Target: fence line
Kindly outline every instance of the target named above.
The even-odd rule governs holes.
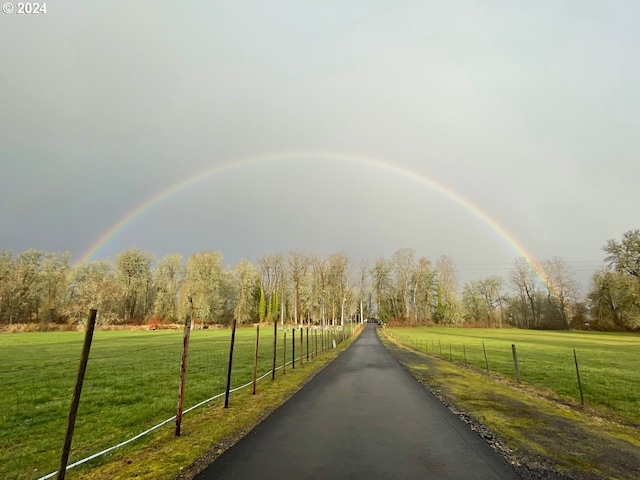
[[[474,368],[490,376],[497,373],[513,379],[517,383],[524,383],[552,391],[554,396],[572,400],[577,405],[587,404],[591,407],[603,407],[620,416],[622,422],[637,425],[640,415],[637,401],[640,397],[640,382],[636,381],[637,375],[631,367],[637,364],[637,353],[629,353],[628,349],[608,350],[606,346],[601,350],[594,350],[594,345],[601,346],[596,342],[583,344],[582,352],[560,344],[530,343],[526,340],[522,340],[526,347],[516,347],[516,343],[504,338],[491,338],[483,340],[479,335],[453,337],[457,342],[450,342],[451,335],[446,333],[424,331],[408,332],[386,328],[384,332],[405,346],[447,361]],[[449,355],[443,355],[442,343],[449,342]],[[578,368],[579,356],[581,361]],[[620,369],[624,365],[627,369]]]
[[[67,471],[133,442],[147,435],[165,425],[177,419],[178,413],[171,417],[128,439],[66,466],[65,472]],[[234,393],[243,389],[253,386],[255,380],[251,379],[252,380],[243,385],[236,387],[215,395],[192,406],[181,412],[183,415],[230,393]],[[259,377],[255,379],[258,382],[270,376],[279,370],[283,369],[288,365],[294,364],[296,360],[301,361],[304,353],[300,350],[300,356],[287,361],[285,356],[285,361],[274,369],[271,369]],[[39,478],[36,480],[47,480],[56,476],[60,471],[55,471]],[[352,337],[358,331],[359,327],[351,327],[348,338]],[[296,326],[291,329],[295,332]],[[319,352],[316,351],[316,359]],[[292,338],[295,340],[295,333]],[[320,353],[326,353],[324,350]],[[283,346],[287,346],[285,342]]]

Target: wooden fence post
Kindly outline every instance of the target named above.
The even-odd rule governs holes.
[[[486,367],[487,375],[489,375],[489,368],[488,363],[486,350],[485,345],[483,340],[482,343],[484,355]]]
[[[227,379],[227,383],[225,395],[225,403],[224,408],[228,408],[230,391],[231,384],[232,366],[234,345],[235,341],[236,324],[236,320],[234,318],[232,328],[232,333],[230,349],[228,365]]]
[[[62,451],[59,471],[57,476],[58,480],[64,480],[74,431],[77,412],[87,366],[96,319],[97,309],[91,309],[85,333],[85,337],[76,382],[69,413],[66,432]]]
[[[193,320],[193,307],[192,298],[190,295],[188,299],[190,303],[190,312],[188,317],[185,321],[183,336],[183,343],[181,360],[180,377],[178,396],[178,401],[176,417],[175,436],[180,436],[181,432],[181,426],[184,398],[184,392],[186,381],[186,375],[188,356],[188,349],[190,336]]]
[[[467,365],[466,348],[464,343],[463,342],[463,347],[464,363],[466,367]]]
[[[520,383],[520,372],[515,343],[511,345],[512,349],[513,361],[514,361],[515,375],[517,383]]]

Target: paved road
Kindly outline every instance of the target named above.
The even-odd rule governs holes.
[[[519,479],[512,468],[483,441],[424,388],[394,360],[378,339],[374,326],[370,325],[350,348],[339,356],[287,402],[197,476],[199,480],[222,479],[226,480],[271,479],[285,480],[318,479],[465,479]]]

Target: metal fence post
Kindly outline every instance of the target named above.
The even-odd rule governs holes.
[[[231,341],[229,357],[228,366],[227,379],[227,383],[225,395],[225,403],[224,407],[228,409],[230,390],[231,384],[232,366],[234,345],[235,341],[236,323],[236,318],[233,321]]]
[[[255,347],[254,358],[253,381],[253,392],[254,396],[256,394],[257,374],[257,370],[259,350],[259,325],[257,325],[256,328],[256,336]]]
[[[579,389],[580,393],[581,403],[584,407],[584,399],[579,369],[576,351],[574,347],[573,351],[576,370]]]

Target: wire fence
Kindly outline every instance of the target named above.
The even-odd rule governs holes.
[[[67,470],[103,455],[176,421],[183,332],[158,329],[154,331],[95,332],[87,366]],[[61,454],[78,367],[78,357],[82,343],[81,333],[75,332],[18,334],[0,338],[0,361],[4,367],[0,372],[0,477],[22,480],[54,478],[58,475]],[[357,326],[349,324],[343,328],[283,327],[239,328],[236,332],[230,381],[227,386],[231,330],[194,330],[190,332],[183,414],[219,399],[228,393],[252,387],[255,367],[257,382],[274,377],[273,368],[274,352],[278,374],[302,362],[312,361],[357,332]],[[259,330],[259,349],[256,357],[255,344]],[[295,358],[292,346],[292,332],[295,332]]]
[[[561,338],[563,345],[555,345],[553,340],[531,342],[523,339],[518,343],[504,339],[471,337],[467,338],[431,332],[427,329],[411,332],[400,329],[385,329],[386,333],[406,346],[432,356],[481,371],[490,377],[497,376],[532,386],[570,403],[586,405],[600,410],[605,414],[611,414],[624,423],[640,426],[640,374],[637,367],[640,357],[640,339],[632,339],[615,344],[612,337],[606,337],[607,343],[577,341],[578,348],[568,348],[563,344],[569,342],[570,337]]]

